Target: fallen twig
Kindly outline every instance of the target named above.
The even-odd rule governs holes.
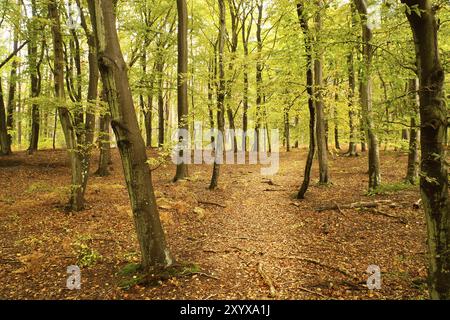
[[[209,205],[216,206],[223,208],[226,208],[226,206],[218,203],[206,201],[198,201],[199,204]]]
[[[296,256],[288,256],[284,257],[280,257],[278,258],[285,259],[293,259],[307,262],[324,267],[329,269],[334,270],[350,278],[354,279],[355,277],[347,271],[345,270],[343,270],[337,267],[332,266],[322,263],[319,261],[309,258],[300,257]]]
[[[357,209],[372,208],[376,208],[383,204],[387,205],[387,204],[391,207],[397,207],[398,205],[389,200],[376,200],[378,201],[366,202],[358,202],[347,204],[339,205],[336,203],[330,205],[317,208],[316,211],[320,212],[323,211],[349,209]]]
[[[386,217],[396,219],[401,223],[402,223],[406,224],[407,222],[405,218],[389,214],[380,210],[374,209],[368,212],[370,213],[383,216]]]
[[[299,286],[295,287],[299,289],[302,291],[303,291],[313,294],[317,295],[323,298],[325,298],[331,300],[335,300],[334,298],[327,296],[324,295],[318,292],[313,291],[303,287]]]
[[[267,284],[270,290],[270,295],[271,297],[275,297],[276,295],[276,290],[270,277],[264,272],[261,261],[258,264],[258,271],[261,276],[266,284]]]

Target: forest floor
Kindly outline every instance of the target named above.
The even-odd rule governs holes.
[[[386,188],[392,192],[367,196],[367,155],[354,158],[339,156],[330,157],[331,186],[317,186],[317,166],[313,167],[312,183],[304,201],[293,200],[302,179],[307,150],[280,153],[280,170],[276,176],[261,177],[259,165],[222,165],[218,189],[211,192],[208,188],[212,167],[207,165],[191,165],[189,180],[176,184],[171,182],[174,172],[172,163],[153,171],[153,179],[161,215],[171,252],[177,261],[194,263],[199,268],[192,268],[191,273],[164,281],[155,286],[134,285],[124,289],[122,272],[127,265],[139,262],[139,252],[119,155],[113,150],[112,174],[107,177],[91,176],[86,194],[87,210],[69,215],[63,211],[69,184],[69,169],[66,151],[41,151],[30,157],[23,151],[0,159],[0,299],[320,299],[426,299],[426,231],[423,211],[412,207],[419,198],[418,188]],[[383,183],[395,183],[403,181],[407,159],[405,153],[389,151],[381,153]],[[378,211],[347,209],[316,211],[320,206],[389,199],[394,205],[386,205]],[[66,289],[67,267],[71,265],[81,265],[81,290]],[[378,265],[381,270],[381,290],[368,290],[365,283],[369,275],[366,271],[369,265]],[[96,154],[92,166],[97,167]]]

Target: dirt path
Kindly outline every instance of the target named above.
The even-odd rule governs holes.
[[[87,194],[89,209],[73,215],[62,214],[61,206],[65,201],[68,172],[65,152],[43,151],[32,157],[20,153],[7,160],[0,158],[0,255],[0,281],[6,285],[0,287],[0,298],[108,299],[113,298],[138,299],[304,299],[342,298],[353,299],[387,298],[394,299],[427,297],[424,282],[426,271],[425,266],[424,223],[421,210],[413,210],[411,205],[418,197],[416,188],[396,193],[369,197],[364,194],[367,181],[365,172],[366,158],[334,158],[330,163],[333,186],[315,186],[315,174],[306,201],[294,201],[293,196],[301,180],[305,155],[304,150],[281,154],[280,172],[269,180],[261,176],[259,166],[222,166],[220,189],[212,192],[207,189],[211,167],[202,165],[191,166],[191,180],[175,185],[170,182],[173,172],[173,166],[162,167],[153,173],[161,215],[171,250],[178,261],[196,263],[202,270],[194,275],[168,280],[155,287],[134,286],[128,290],[120,290],[118,273],[127,264],[139,261],[138,249],[119,160],[115,153],[112,175],[106,178],[91,177]],[[389,199],[400,204],[399,208],[389,209],[390,214],[402,216],[406,222],[357,210],[316,212],[315,208],[325,204],[370,201],[376,199]],[[82,269],[82,291],[70,291],[65,288],[67,266],[80,263],[80,245],[84,245],[92,262]],[[384,182],[401,181],[406,156],[393,153],[382,153]],[[370,291],[364,287],[367,278],[366,269],[371,264],[379,265],[382,271],[382,290]],[[211,203],[222,204],[224,208]]]

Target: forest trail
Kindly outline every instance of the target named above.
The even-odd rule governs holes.
[[[189,180],[176,184],[170,182],[174,169],[171,164],[155,170],[153,176],[158,204],[170,248],[177,261],[195,263],[201,269],[194,274],[170,279],[155,287],[133,286],[127,290],[120,288],[120,272],[127,264],[139,261],[138,248],[118,155],[113,151],[113,173],[105,178],[93,176],[90,180],[87,195],[89,207],[84,212],[68,215],[61,212],[61,205],[66,201],[64,189],[68,179],[66,155],[64,151],[43,151],[30,158],[22,152],[0,162],[2,197],[0,202],[1,254],[0,278],[8,281],[0,290],[0,297],[118,299],[317,299],[334,298],[357,299],[426,297],[425,277],[426,273],[424,222],[421,210],[413,210],[412,205],[418,198],[418,191],[414,188],[384,195],[365,196],[367,177],[365,173],[366,157],[351,158],[335,157],[331,161],[332,186],[317,186],[316,166],[306,200],[298,201],[293,198],[302,179],[305,150],[280,153],[280,170],[276,176],[261,177],[259,165],[223,165],[218,190],[207,190],[212,167],[205,165],[191,165]],[[394,201],[399,208],[386,208],[390,215],[404,217],[404,221],[353,209],[316,212],[315,208],[334,203],[343,204],[359,201],[372,201],[376,199]],[[400,181],[404,173],[404,154],[384,151],[382,165],[385,183]],[[66,267],[80,262],[82,256],[87,265],[82,268],[82,289],[77,292],[65,289]],[[372,264],[380,265],[383,285],[381,290],[369,291],[365,286],[368,275],[365,270]]]

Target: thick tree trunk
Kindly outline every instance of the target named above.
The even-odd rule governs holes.
[[[147,160],[145,144],[138,125],[127,73],[127,67],[122,54],[116,29],[116,21],[114,13],[114,5],[112,0],[94,0],[89,2],[89,8],[96,38],[100,70],[112,118],[111,124],[115,133],[118,146],[122,161],[126,181],[142,256],[142,266],[144,270],[149,272],[157,267],[164,267],[173,264],[166,242],[164,233],[158,213],[151,177],[151,172]]]
[[[421,132],[420,136],[421,152],[421,173],[420,186],[426,217],[428,236],[429,258],[429,291],[432,299],[450,299],[450,207],[448,199],[448,172],[445,155],[445,133],[448,127],[447,116],[447,108],[444,102],[443,91],[444,71],[439,58],[438,35],[438,24],[431,0],[401,0],[410,7],[416,6],[420,11],[420,16],[415,10],[411,10],[406,13],[413,32],[420,85],[419,91],[420,103]]]
[[[419,88],[418,83],[418,79],[415,78],[410,80],[409,84],[410,106],[412,115],[410,119],[410,133],[409,142],[408,159],[407,172],[405,180],[412,184],[415,184],[419,177],[419,154],[418,150],[419,146],[419,134],[420,130],[417,128],[418,123],[416,118],[419,110],[420,101],[418,92]]]
[[[374,130],[374,127],[372,111],[372,91],[371,68],[373,52],[372,44],[371,43],[373,35],[368,22],[368,14],[366,0],[355,0],[355,4],[361,18],[363,47],[363,63],[360,88],[360,97],[362,108],[362,115],[363,123],[367,138],[369,150],[368,162],[369,172],[369,190],[376,189],[381,183],[381,179],[379,157],[379,149],[377,137]]]
[[[224,141],[223,137],[225,122],[225,108],[224,104],[226,87],[224,67],[224,50],[226,33],[225,8],[224,0],[219,0],[219,24],[218,59],[219,81],[217,92],[217,122],[219,134],[218,138],[215,142],[215,158],[212,176],[209,188],[211,190],[217,188],[220,171],[221,160],[223,156]]]
[[[188,121],[188,84],[187,80],[188,66],[188,46],[187,42],[188,22],[188,16],[186,0],[177,0],[178,18],[178,59],[177,92],[178,125],[178,130],[184,130],[188,132],[189,128]],[[185,179],[188,175],[188,167],[184,160],[178,163],[176,169],[176,173],[174,178],[174,182]],[[184,159],[184,153],[189,151],[187,148],[189,141],[183,141],[183,135],[179,135],[179,148],[178,155],[180,160]]]
[[[304,3],[297,3],[297,12],[302,30],[304,34],[305,49],[307,66],[306,73],[306,78],[307,82],[306,85],[308,96],[308,105],[310,117],[309,128],[309,149],[304,174],[304,178],[297,197],[299,199],[304,199],[306,193],[309,186],[311,172],[315,151],[315,117],[314,94],[313,60],[312,57],[312,41],[307,20],[304,11]]]

